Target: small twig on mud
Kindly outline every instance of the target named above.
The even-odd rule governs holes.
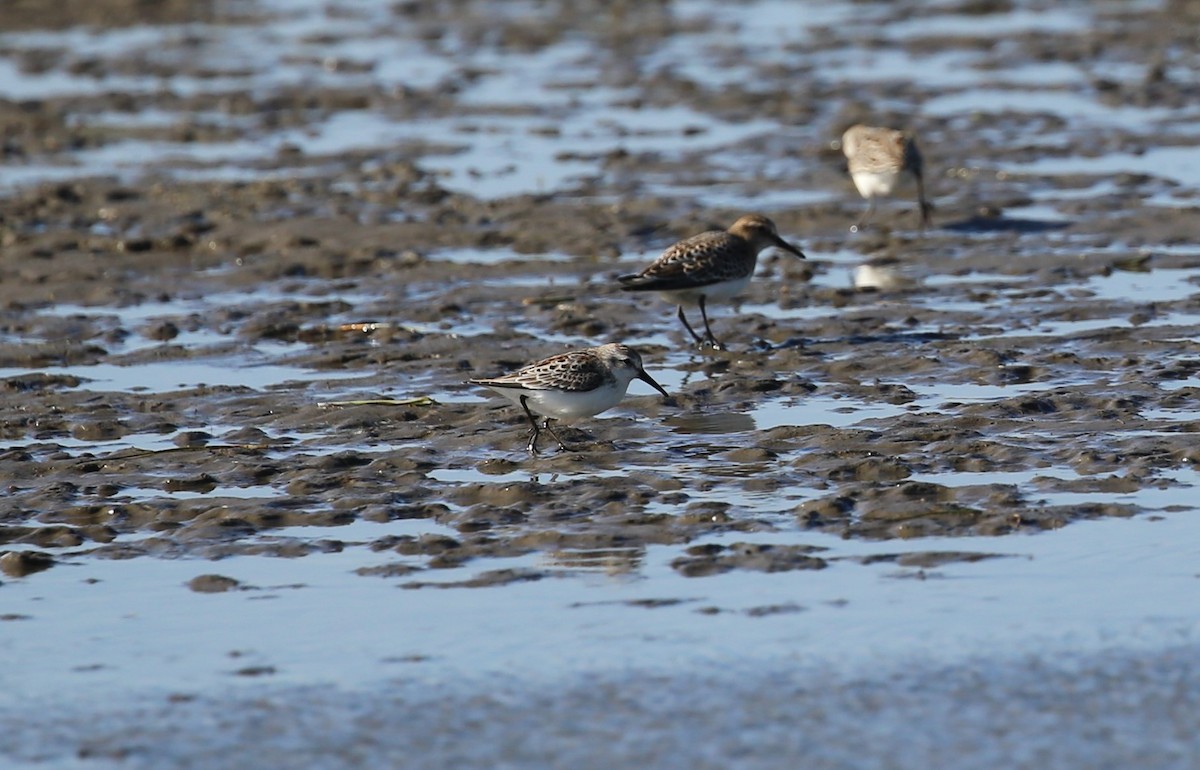
[[[573,295],[550,295],[552,296],[534,297],[526,297],[522,299],[522,305],[529,306],[535,305],[542,306],[553,306],[564,303],[573,301],[577,298]]]
[[[369,405],[394,406],[430,406],[439,404],[433,398],[426,396],[403,399],[371,399],[317,402],[319,407],[355,406]]]
[[[193,452],[261,451],[270,449],[275,445],[263,443],[257,444],[241,444],[219,445],[210,444],[197,446],[174,447],[155,450],[141,450],[135,449],[115,452],[111,454],[102,456],[74,458],[77,464],[85,463],[108,462],[118,460],[130,460],[172,453]]]

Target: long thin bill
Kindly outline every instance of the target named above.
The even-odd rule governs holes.
[[[780,238],[776,240],[775,245],[795,255],[801,259],[806,259],[805,255],[801,250]]]
[[[648,384],[654,388],[666,398],[670,398],[669,393],[646,372],[642,370],[638,373],[637,378]]]

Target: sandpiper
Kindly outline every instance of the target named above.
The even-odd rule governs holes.
[[[897,183],[910,176],[915,182],[923,228],[930,225],[932,206],[925,198],[922,158],[912,133],[881,127],[874,127],[858,124],[846,129],[842,138],[842,149],[848,161],[849,172],[860,195],[868,201],[868,208],[851,231],[858,232],[874,213],[876,197],[890,195]]]
[[[486,387],[523,408],[532,426],[527,451],[538,455],[537,441],[543,428],[558,441],[561,450],[570,451],[550,424],[552,419],[569,419],[593,416],[614,406],[624,398],[631,380],[640,379],[669,399],[668,392],[644,370],[641,357],[635,350],[623,344],[610,343],[595,348],[572,350],[543,359],[501,377],[488,379],[470,379],[468,383]],[[536,414],[545,418],[540,426]]]
[[[724,349],[711,330],[706,310],[707,301],[733,298],[750,282],[760,252],[772,246],[784,249],[804,260],[805,255],[778,235],[775,224],[763,215],[749,214],[741,217],[726,231],[708,231],[678,242],[668,248],[651,264],[639,273],[617,277],[624,291],[655,291],[678,307],[678,317],[698,345],[710,344],[715,350]],[[684,305],[698,304],[705,328],[703,337],[694,330],[685,316]]]

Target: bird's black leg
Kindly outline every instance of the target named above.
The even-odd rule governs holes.
[[[923,180],[923,176],[918,173],[915,177],[922,224],[922,231],[927,227],[931,226],[931,214],[933,206],[926,200]]]
[[[536,444],[540,433],[540,429],[537,419],[527,405],[527,396],[520,397],[520,403],[531,423],[532,429],[527,446],[527,451],[534,455],[539,455]]]
[[[711,330],[706,312],[706,298],[702,295],[698,302],[706,330],[705,340],[711,345],[714,350],[724,350],[723,345],[716,339]]]
[[[868,205],[866,210],[860,218],[856,225],[852,226],[851,231],[856,232],[861,231],[873,214],[875,207],[875,195],[868,196]]]
[[[563,440],[551,426],[551,418],[546,417],[544,421],[543,428],[549,432],[559,443],[560,450],[565,451],[573,451],[567,446]]]
[[[697,344],[701,345],[705,342],[705,338],[696,333],[686,318],[683,306],[679,305],[677,314],[679,319],[683,324],[687,330],[692,336]]]

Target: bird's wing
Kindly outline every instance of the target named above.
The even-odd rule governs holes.
[[[594,355],[587,351],[569,351],[539,361],[498,378],[469,380],[470,383],[489,387],[528,390],[590,391],[606,383],[610,378],[609,372]]]
[[[741,268],[739,260],[730,260],[724,257],[740,248],[744,249],[744,244],[725,231],[709,231],[683,240],[671,246],[651,264],[639,273],[618,278],[626,290],[667,290],[693,288],[709,285],[740,277],[744,272]]]

